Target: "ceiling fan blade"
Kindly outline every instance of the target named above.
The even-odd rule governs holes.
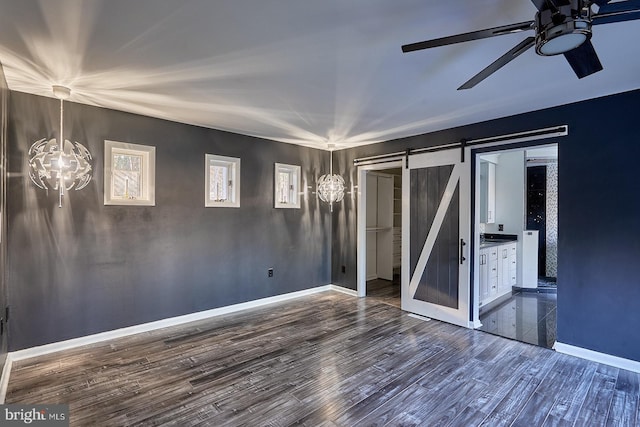
[[[587,76],[602,70],[603,68],[592,44],[590,40],[588,40],[578,47],[563,54],[579,79]]]
[[[593,16],[592,21],[594,25],[627,21],[640,19],[640,0],[629,0],[627,1],[603,5],[599,10],[597,14]]]
[[[534,21],[528,21],[519,23],[501,26],[487,29],[440,38],[403,45],[402,50],[404,53],[431,48],[480,39],[514,33],[533,29]]]
[[[535,7],[540,11],[549,9],[557,11],[559,6],[570,4],[567,0],[531,0]]]
[[[473,77],[457,89],[459,90],[470,89],[482,81],[530,48],[535,45],[535,37],[528,37],[524,40]]]
[[[531,0],[535,7],[540,11],[546,8],[546,0]]]

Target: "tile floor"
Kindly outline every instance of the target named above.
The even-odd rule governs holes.
[[[553,293],[515,292],[510,299],[485,313],[480,315],[480,320],[483,325],[479,330],[504,337],[544,347],[551,348],[556,341],[556,316],[557,294]]]
[[[547,348],[552,348],[556,339],[556,314],[557,294],[548,291],[539,293],[515,291],[511,298],[485,313],[480,315],[480,319],[483,325],[479,330],[496,335]],[[400,308],[400,282],[399,277],[394,276],[394,281],[379,279],[367,281],[367,297],[374,298],[380,302]]]

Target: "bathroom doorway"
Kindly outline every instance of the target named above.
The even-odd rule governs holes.
[[[557,144],[494,151],[477,154],[476,194],[480,199],[480,210],[476,226],[480,238],[475,283],[479,286],[478,298],[480,330],[527,343],[550,348],[554,345],[556,338],[557,288],[557,246],[558,234],[557,217],[558,195],[558,157]]]

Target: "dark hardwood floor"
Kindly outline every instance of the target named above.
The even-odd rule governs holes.
[[[379,302],[386,303],[398,308],[401,308],[401,289],[399,279],[399,275],[396,281],[395,276],[393,281],[382,279],[375,279],[367,281],[366,286],[366,296],[369,298],[374,298]]]
[[[332,291],[296,300],[39,357],[14,363],[6,403],[69,403],[72,425],[91,426],[151,425],[264,426],[404,426],[411,425],[436,426],[562,426],[637,425],[639,418],[640,375],[556,353],[550,350],[435,321],[423,321],[373,298],[359,299]]]

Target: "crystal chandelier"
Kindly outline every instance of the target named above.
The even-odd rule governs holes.
[[[317,186],[317,193],[321,200],[330,204],[331,211],[333,211],[333,203],[342,201],[344,197],[345,183],[344,179],[339,174],[333,174],[333,170],[332,163],[334,144],[329,144],[328,147],[331,153],[330,162],[330,173],[321,176],[318,181]]]
[[[63,103],[70,95],[70,89],[62,86],[53,86],[53,94],[60,99],[60,130],[59,139],[41,139],[32,144],[28,152],[30,169],[29,176],[35,185],[45,190],[57,190],[59,194],[59,207],[62,207],[62,199],[64,192],[72,189],[79,190],[87,186],[92,177],[91,154],[84,145],[64,139],[64,127],[63,116],[64,112]]]

